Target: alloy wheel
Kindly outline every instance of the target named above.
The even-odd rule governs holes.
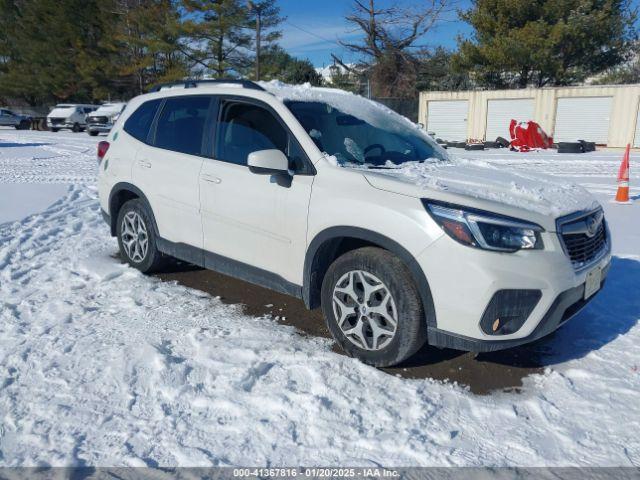
[[[393,339],[397,331],[398,315],[396,305],[389,289],[381,280],[371,273],[361,270],[354,270],[346,273],[339,279],[334,288],[332,298],[333,311],[339,328],[348,340],[358,347],[367,350],[380,350],[386,347]]]
[[[121,238],[123,247],[127,256],[135,263],[141,263],[147,255],[149,239],[148,234],[147,227],[141,216],[136,211],[130,211],[125,214],[122,220],[121,227]]]

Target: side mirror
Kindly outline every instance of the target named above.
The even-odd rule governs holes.
[[[267,174],[271,175],[276,174],[283,174],[288,172],[289,166],[289,162],[284,153],[276,149],[269,149],[252,152],[248,156],[248,166],[250,171],[257,174]]]

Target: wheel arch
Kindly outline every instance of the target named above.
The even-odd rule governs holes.
[[[148,200],[144,193],[136,186],[127,182],[119,182],[112,187],[109,197],[109,215],[111,236],[116,236],[116,231],[117,219],[119,211],[123,204],[128,201],[136,198],[141,200],[145,205],[152,219],[152,227],[156,236],[159,236],[159,232],[157,227],[156,220]]]
[[[413,255],[397,242],[379,233],[358,227],[336,226],[324,230],[317,234],[310,243],[305,256],[302,294],[306,307],[312,309],[320,306],[320,294],[323,278],[332,262],[341,255],[362,246],[375,246],[386,250],[392,253],[402,260],[408,268],[418,289],[424,309],[426,320],[428,326],[436,326],[435,309],[429,285],[426,276]]]

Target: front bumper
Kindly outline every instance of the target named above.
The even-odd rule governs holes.
[[[429,343],[434,346],[474,352],[489,352],[502,350],[530,343],[546,336],[552,333],[567,322],[583,309],[597,294],[593,295],[585,300],[584,295],[585,285],[583,284],[567,290],[558,295],[549,309],[532,333],[525,337],[508,340],[491,340],[472,338],[444,331],[434,327],[428,327],[428,333]],[[608,264],[602,270],[601,289],[604,285],[610,264]]]
[[[585,306],[593,297],[583,300],[587,274],[594,268],[601,268],[601,287],[606,277],[611,260],[610,243],[602,256],[588,268],[578,271],[574,270],[555,232],[543,232],[544,250],[509,253],[488,252],[463,246],[446,236],[440,238],[418,255],[418,260],[428,280],[435,308],[435,322],[428,322],[428,341],[434,346],[481,352],[500,350],[531,342],[552,333]],[[484,332],[480,324],[483,314],[495,294],[502,290],[533,290],[541,292],[540,298],[526,319],[515,332],[501,335],[491,335]]]
[[[86,129],[90,132],[108,133],[112,130],[113,124],[93,124],[89,123]]]
[[[47,127],[50,129],[54,128],[57,129],[72,129],[76,123],[70,122],[56,123],[50,122],[48,119],[47,123]],[[83,124],[77,123],[82,127],[83,127]]]

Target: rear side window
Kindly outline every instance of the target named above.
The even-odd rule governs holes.
[[[140,105],[136,111],[127,119],[124,126],[124,130],[135,138],[146,143],[149,131],[149,130],[161,101],[160,99],[159,99],[146,102]]]
[[[249,154],[256,151],[268,149],[277,149],[288,155],[288,134],[275,117],[268,111],[262,107],[246,103],[226,101],[222,105],[219,124],[216,158],[231,163],[242,165],[246,165]]]
[[[154,146],[160,148],[193,155],[202,155],[204,151],[204,133],[212,97],[208,96],[180,96],[167,99],[157,122]]]

